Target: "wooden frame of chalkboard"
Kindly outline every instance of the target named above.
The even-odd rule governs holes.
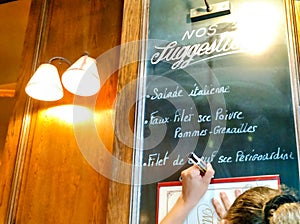
[[[215,178],[241,177],[279,174],[282,183],[299,191],[299,169],[298,80],[297,76],[299,69],[294,5],[292,0],[275,0],[252,1],[230,0],[231,14],[192,23],[189,16],[190,9],[201,4],[195,0],[144,0],[142,16],[143,24],[142,30],[141,53],[137,97],[133,174],[131,212],[130,223],[155,223],[156,211],[156,190],[158,182],[177,181],[181,171],[190,165],[187,160],[188,153],[194,152],[205,161],[211,163],[216,171]]]

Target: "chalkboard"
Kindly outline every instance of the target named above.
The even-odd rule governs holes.
[[[279,175],[282,183],[299,190],[299,159],[297,143],[297,115],[298,99],[295,86],[297,69],[293,31],[291,1],[277,0],[262,0],[256,1],[230,0],[231,14],[194,22],[190,18],[190,9],[203,5],[201,1],[187,0],[150,0],[144,2],[146,22],[143,28],[145,35],[144,52],[138,93],[140,100],[137,111],[135,164],[132,200],[132,223],[155,223],[157,183],[178,180],[181,171],[188,166],[186,155],[193,151],[207,162],[211,162],[216,172],[214,177],[221,178],[260,175]],[[213,4],[221,1],[208,1]]]

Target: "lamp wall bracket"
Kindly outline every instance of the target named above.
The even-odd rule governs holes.
[[[55,60],[58,60],[63,61],[70,65],[72,65],[72,63],[67,59],[63,57],[57,56],[53,57],[47,62],[50,64]]]
[[[190,10],[190,18],[192,22],[194,22],[207,19],[225,15],[230,14],[230,2],[228,1],[224,1],[222,2],[209,5],[207,1],[205,0],[204,1],[206,6],[205,7],[195,8]]]

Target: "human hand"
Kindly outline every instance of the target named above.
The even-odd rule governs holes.
[[[190,207],[194,207],[206,192],[215,172],[210,163],[207,164],[207,170],[203,177],[200,175],[200,171],[197,165],[194,165],[181,172],[182,184],[182,192],[181,196],[186,205]]]
[[[224,219],[226,216],[227,212],[231,206],[232,204],[229,199],[226,193],[221,191],[220,196],[223,206],[221,204],[218,200],[214,198],[212,199],[212,203],[216,211],[216,212],[220,218],[220,219]],[[237,198],[242,192],[240,190],[236,189],[235,192],[235,197]]]
[[[212,164],[207,164],[207,170],[204,176],[200,176],[200,170],[198,166],[194,165],[181,172],[182,188],[182,192],[175,204],[169,212],[163,219],[160,224],[182,224],[189,213],[202,197],[207,190],[213,176],[215,172],[211,165]]]

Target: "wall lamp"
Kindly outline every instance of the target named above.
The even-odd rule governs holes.
[[[100,87],[100,80],[96,64],[96,60],[92,58],[87,55],[81,57],[73,64],[64,57],[53,57],[46,63],[41,64],[37,69],[29,81],[24,91],[31,97],[38,100],[47,101],[55,101],[61,99],[63,96],[63,89],[62,85],[70,92],[76,95],[83,96],[91,96],[95,94],[99,91]],[[58,71],[56,67],[51,64],[55,60],[59,60],[66,63],[71,66],[65,71],[60,79]]]

